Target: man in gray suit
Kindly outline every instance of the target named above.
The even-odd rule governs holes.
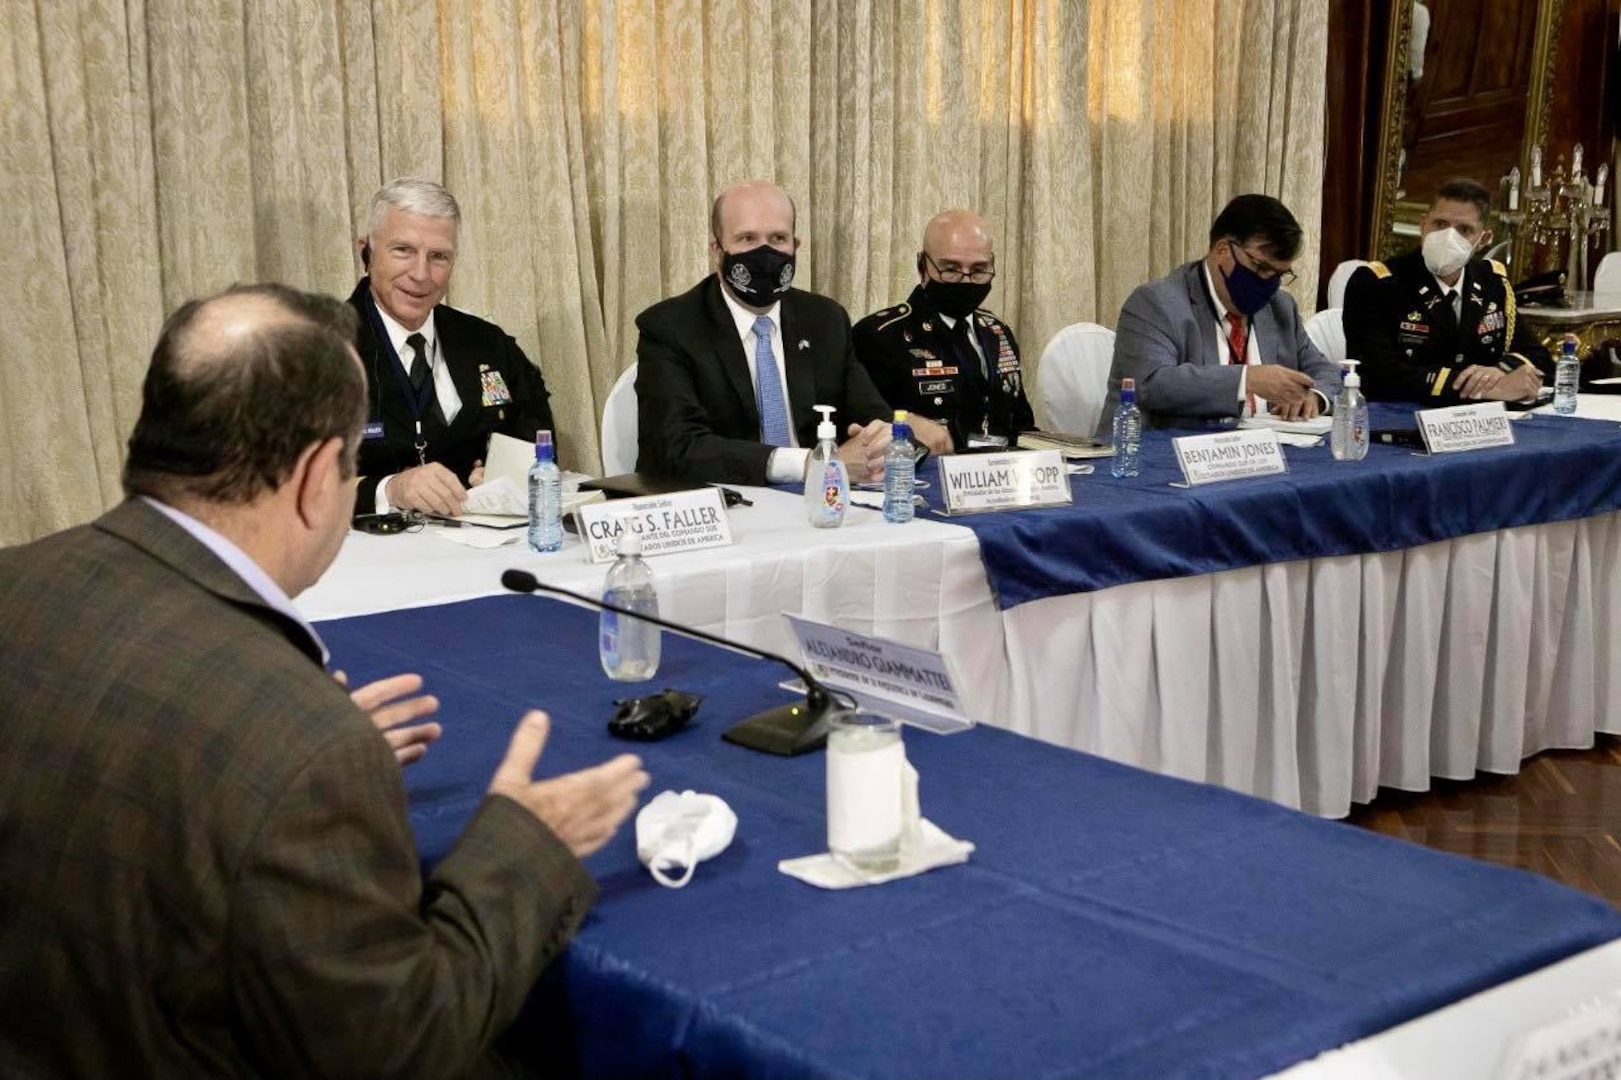
[[[1283,203],[1267,195],[1248,194],[1235,197],[1217,217],[1210,231],[1210,248],[1205,256],[1133,291],[1123,307],[1118,323],[1107,404],[1100,420],[1100,434],[1109,434],[1122,378],[1133,378],[1147,427],[1229,426],[1246,417],[1266,412],[1286,420],[1309,419],[1328,411],[1340,380],[1336,366],[1311,343],[1292,298],[1280,289],[1296,276],[1290,266],[1299,253],[1303,231]]]
[[[597,890],[579,860],[605,844],[634,806],[647,778],[635,756],[537,783],[531,775],[549,730],[544,713],[526,714],[459,843],[423,881],[391,746],[323,667],[325,648],[289,601],[326,569],[346,534],[356,494],[357,454],[367,402],[352,310],[337,301],[276,286],[252,286],[184,306],[167,321],[147,375],[123,483],[130,498],[95,522],[0,554],[0,916],[0,1076],[458,1076],[496,1063],[483,1055],[584,916]]]

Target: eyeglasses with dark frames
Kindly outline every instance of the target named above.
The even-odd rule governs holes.
[[[952,284],[966,282],[977,284],[984,284],[992,282],[996,275],[994,264],[974,266],[965,270],[953,263],[943,267],[925,252],[922,256],[934,270],[939,280]]]
[[[1287,287],[1297,280],[1298,276],[1292,269],[1280,269],[1271,265],[1259,257],[1245,249],[1236,238],[1228,237],[1228,241],[1236,257],[1241,251],[1247,260],[1246,266],[1264,280],[1279,279],[1282,286]]]

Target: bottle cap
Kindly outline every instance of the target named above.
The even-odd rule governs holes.
[[[908,423],[908,411],[901,409],[895,409],[893,415],[893,423]]]
[[[623,527],[617,539],[617,555],[622,556],[640,556],[643,550],[640,534],[627,525]]]
[[[812,408],[818,412],[822,413],[822,418],[818,425],[816,434],[818,441],[825,440],[836,440],[837,434],[835,426],[832,419],[835,412],[835,406],[817,405]]]
[[[1122,378],[1120,382],[1120,402],[1123,404],[1135,404],[1135,380],[1132,378]]]
[[[543,429],[537,431],[535,439],[535,461],[554,461],[554,449],[552,431]]]
[[[1120,385],[1121,391],[1131,390],[1135,390],[1135,382],[1134,378],[1127,377],[1121,379]]]
[[[1341,367],[1345,369],[1345,373],[1342,378],[1342,383],[1345,387],[1360,388],[1360,378],[1357,371],[1360,361],[1352,359],[1340,360]]]
[[[1575,354],[1578,344],[1578,339],[1575,334],[1566,333],[1562,341],[1562,352],[1566,354]]]

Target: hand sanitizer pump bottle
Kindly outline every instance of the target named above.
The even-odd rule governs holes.
[[[1331,450],[1335,460],[1361,460],[1367,455],[1369,443],[1368,407],[1360,388],[1360,378],[1356,370],[1360,362],[1356,360],[1345,360],[1340,362],[1345,371],[1342,380],[1342,387],[1334,402],[1331,432]]]
[[[849,485],[847,467],[837,455],[836,428],[832,419],[835,408],[818,404],[815,409],[823,414],[817,429],[817,444],[807,460],[804,481],[804,500],[809,523],[815,528],[835,528],[842,525],[848,503]]]

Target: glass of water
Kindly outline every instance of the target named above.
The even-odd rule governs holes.
[[[905,758],[899,722],[867,713],[841,712],[832,717],[827,742],[827,792],[828,842],[830,852],[866,873],[884,873],[898,868],[904,821],[904,784]]]

